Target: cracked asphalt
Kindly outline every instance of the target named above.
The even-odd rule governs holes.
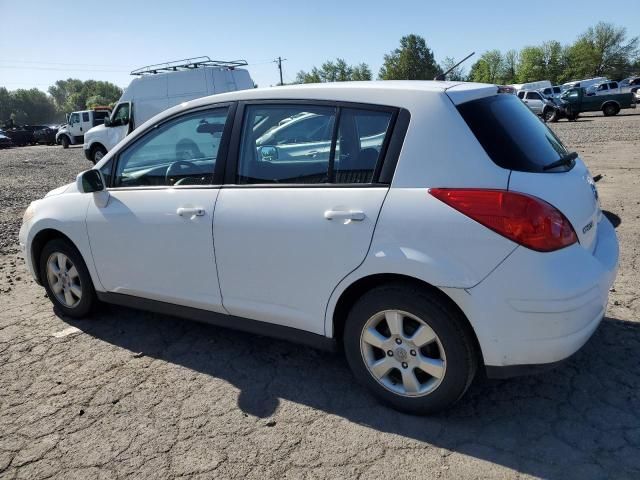
[[[27,273],[17,248],[17,228],[27,202],[72,179],[81,170],[89,167],[79,148],[27,147],[0,152],[0,478],[61,479],[167,478],[318,479],[350,478],[441,479],[479,478],[640,479],[640,305],[639,299],[640,167],[640,114],[606,118],[597,116],[552,125],[561,138],[584,157],[593,174],[604,175],[598,186],[604,209],[620,219],[621,265],[605,320],[587,345],[565,365],[544,374],[501,381],[478,380],[458,405],[439,416],[416,417],[400,414],[376,403],[353,379],[342,357],[288,343],[120,307],[106,306],[91,319],[79,321],[61,317]]]

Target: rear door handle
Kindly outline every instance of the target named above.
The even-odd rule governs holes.
[[[365,219],[365,214],[363,211],[355,210],[327,210],[324,214],[325,219],[330,220],[336,219],[338,220],[357,221],[361,221]]]
[[[199,216],[203,216],[205,215],[205,211],[204,209],[199,207],[191,208],[183,207],[179,207],[176,212],[179,216],[188,217]]]

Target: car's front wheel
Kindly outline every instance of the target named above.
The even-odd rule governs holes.
[[[67,316],[78,318],[87,315],[93,307],[96,301],[96,297],[93,285],[85,263],[77,250],[69,241],[60,238],[49,241],[44,247],[40,256],[40,277],[50,300],[57,307]]]
[[[420,414],[434,413],[450,406],[463,396],[473,379],[477,368],[477,360],[471,336],[460,313],[436,294],[412,285],[399,283],[378,287],[365,294],[353,307],[348,317],[344,333],[345,356],[357,380],[364,385],[381,401],[407,413]]]

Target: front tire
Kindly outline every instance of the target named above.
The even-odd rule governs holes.
[[[381,286],[370,291],[358,300],[349,313],[344,332],[344,345],[346,358],[357,380],[366,387],[381,401],[401,411],[413,414],[428,414],[442,410],[452,405],[463,396],[474,378],[477,367],[477,357],[471,335],[461,314],[433,292],[408,284],[399,283]]]
[[[94,164],[97,164],[104,156],[107,152],[105,148],[100,145],[95,145],[92,149],[91,157]]]
[[[96,296],[92,281],[85,263],[77,250],[69,241],[58,238],[50,241],[46,244],[41,252],[39,266],[41,279],[49,298],[54,305],[67,316],[77,318],[86,316],[92,309],[96,302]]]
[[[67,149],[69,146],[69,140],[67,136],[66,135],[62,137],[61,138],[60,142],[63,148],[63,149]]]

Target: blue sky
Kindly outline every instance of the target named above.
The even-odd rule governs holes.
[[[410,33],[422,34],[439,62],[447,56],[461,58],[471,51],[481,52],[496,48],[505,50],[555,39],[563,43],[571,42],[589,26],[602,20],[626,27],[630,37],[640,33],[630,2],[603,7],[601,1],[583,0],[576,2],[536,2],[527,7],[527,2],[489,1],[338,1],[198,1],[123,1],[119,0],[64,2],[17,0],[0,0],[0,85],[11,89],[36,87],[44,90],[58,79],[69,78],[109,80],[124,88],[129,84],[131,69],[148,64],[201,55],[219,59],[247,59],[252,77],[261,87],[278,83],[278,71],[272,60],[278,56],[288,59],[283,65],[285,82],[293,80],[297,71],[306,70],[327,60],[342,57],[349,63],[367,62],[376,75],[386,53],[396,48],[401,36]]]

